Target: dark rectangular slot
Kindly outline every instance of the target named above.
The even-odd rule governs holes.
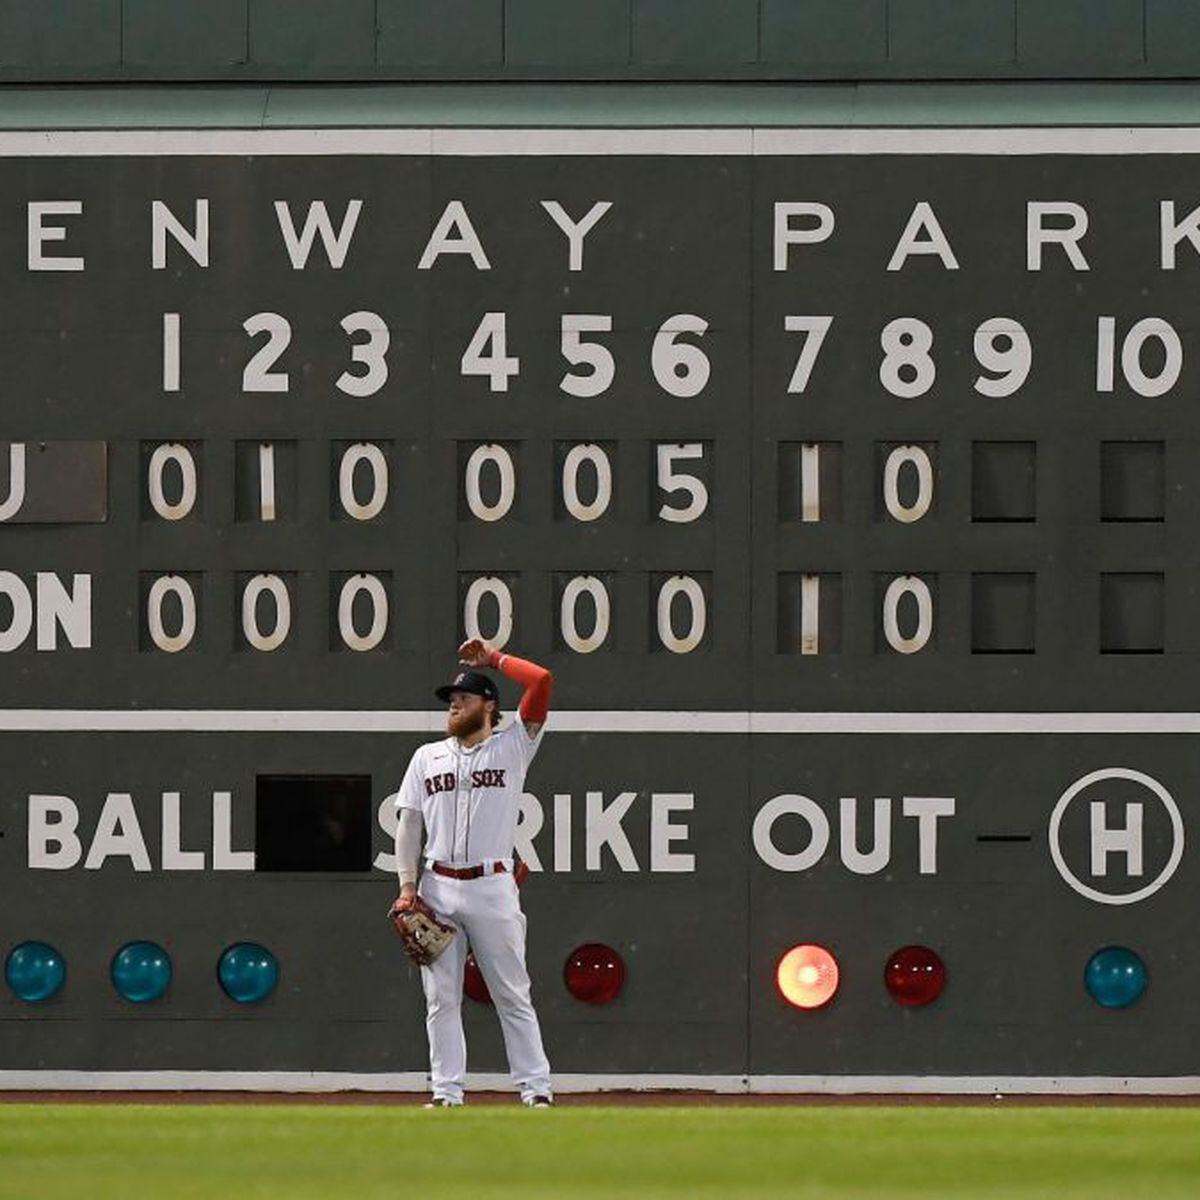
[[[366,872],[372,869],[372,783],[370,775],[259,775],[256,782],[255,834],[256,871]]]
[[[1101,575],[1100,601],[1101,652],[1107,654],[1132,653],[1163,653],[1165,616],[1164,577],[1162,573],[1106,573]]]
[[[980,441],[972,444],[972,520],[976,522],[1032,522],[1036,520],[1037,504],[1036,473],[1036,442],[986,442]]]
[[[1118,442],[1101,442],[1101,519],[1105,522],[1163,522],[1165,514],[1165,447],[1162,441]]]
[[[976,842],[985,843],[1028,843],[1032,841],[1032,835],[1020,834],[996,834],[992,835],[987,834],[983,835],[977,835]]]

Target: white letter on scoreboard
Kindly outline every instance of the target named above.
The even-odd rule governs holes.
[[[1088,214],[1083,206],[1073,202],[1061,201],[1040,202],[1030,201],[1027,205],[1027,271],[1037,271],[1042,269],[1042,249],[1045,244],[1060,244],[1075,271],[1086,271],[1090,268],[1078,244],[1088,230]],[[1042,224],[1045,216],[1068,216],[1071,222],[1068,226],[1047,228]]]
[[[23,644],[33,628],[34,616],[34,604],[29,588],[19,576],[10,571],[0,571],[0,595],[6,596],[11,606],[12,612],[10,623],[6,629],[0,630],[0,653],[7,653],[15,650]]]
[[[939,257],[947,270],[958,270],[959,264],[929,202],[922,201],[917,203],[886,267],[889,272],[900,271],[910,255],[933,255]]]
[[[274,206],[292,268],[299,271],[305,267],[318,232],[332,269],[340,269],[344,264],[362,206],[362,200],[353,199],[348,202],[340,229],[335,234],[324,200],[318,200],[310,203],[302,231],[297,235],[289,204],[285,201],[275,201]]]
[[[601,870],[601,853],[605,844],[609,847],[623,872],[636,872],[640,868],[621,823],[624,816],[637,797],[636,792],[622,792],[606,807],[603,802],[603,793],[589,790],[586,794],[586,825],[585,852],[586,870]]]
[[[7,521],[19,513],[24,504],[26,492],[26,443],[13,441],[10,445],[9,464],[9,489],[7,497],[0,504],[0,522]]]
[[[153,869],[137,817],[131,793],[109,793],[101,810],[95,833],[84,864],[86,870],[100,869],[109,857],[128,857],[135,871],[148,872]]]
[[[835,222],[833,209],[819,202],[776,202],[774,206],[774,239],[773,260],[775,272],[788,270],[789,246],[796,244],[812,244],[827,240],[833,233]],[[814,218],[816,223],[800,228],[793,227],[790,218],[794,216]]]
[[[568,238],[569,247],[568,258],[568,269],[573,272],[583,271],[583,239],[599,220],[612,206],[612,201],[597,201],[583,218],[578,222],[572,221],[561,204],[553,200],[542,200],[541,205]]]
[[[255,850],[232,850],[232,793],[227,791],[217,791],[212,793],[213,837],[213,869],[251,871],[255,870]]]
[[[955,812],[955,799],[951,797],[904,797],[902,804],[903,816],[916,818],[918,822],[919,874],[937,874],[937,823],[940,818],[953,816]]]
[[[189,231],[174,215],[162,200],[152,200],[152,269],[161,270],[166,268],[166,258],[167,234],[171,236],[186,253],[199,265],[204,268],[209,267],[209,202],[207,198],[198,198],[195,202],[194,233]]]
[[[85,267],[83,257],[45,255],[43,248],[47,242],[66,241],[67,229],[61,225],[43,225],[44,216],[60,216],[81,215],[83,211],[82,201],[33,201],[28,204],[28,250],[27,263],[29,271],[83,271]]]
[[[686,823],[674,823],[670,821],[671,813],[694,810],[694,794],[653,793],[651,797],[650,852],[650,872],[671,873],[689,873],[695,871],[695,854],[671,850],[672,842],[682,841],[689,836],[690,830]]]
[[[183,850],[182,845],[182,835],[181,792],[162,792],[162,831],[161,864],[163,870],[199,871],[205,869],[205,853],[201,850]]]
[[[871,851],[861,853],[857,844],[857,799],[853,797],[842,797],[839,802],[840,820],[840,851],[843,864],[853,873],[864,875],[877,873],[889,864],[891,853],[891,798],[875,798],[873,812],[873,838]]]
[[[763,863],[777,871],[797,872],[809,869],[819,861],[828,847],[830,836],[830,825],[825,813],[813,800],[803,796],[784,794],[768,800],[757,813],[752,828],[752,840],[756,851]],[[772,838],[774,825],[779,818],[786,815],[800,816],[809,826],[809,843],[804,849],[795,853],[786,853],[777,847]]]
[[[36,576],[37,618],[36,646],[38,650],[57,650],[57,634],[60,626],[71,648],[90,649],[92,644],[91,610],[92,578],[90,574],[73,574],[70,594],[56,573],[38,572]]]
[[[1123,854],[1126,860],[1125,873],[1132,877],[1143,876],[1143,804],[1135,802],[1125,803],[1126,824],[1122,827],[1111,827],[1106,824],[1106,806],[1103,800],[1090,802],[1091,875],[1104,878],[1107,874],[1107,861],[1110,853]]]
[[[450,200],[430,237],[418,265],[418,270],[429,270],[441,254],[465,254],[470,256],[477,270],[489,270],[490,266],[481,242],[470,220],[462,201]]]
[[[539,799],[531,793],[523,792],[519,808],[515,839],[515,852],[528,866],[531,871],[539,872],[543,869],[533,841],[544,825],[544,811]]]
[[[1174,270],[1176,266],[1176,247],[1185,239],[1190,242],[1194,250],[1200,251],[1200,206],[1196,207],[1177,223],[1175,217],[1175,201],[1160,201],[1161,257],[1161,266],[1163,270]]]
[[[56,795],[29,794],[28,799],[28,816],[27,865],[31,869],[65,870],[76,866],[82,856],[82,846],[77,833],[79,818],[78,808],[69,797]]]

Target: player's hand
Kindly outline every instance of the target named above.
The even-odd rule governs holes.
[[[417,893],[415,887],[406,884],[402,889],[401,893],[393,903],[388,916],[393,916],[402,912],[407,911],[415,906]]]
[[[459,662],[463,665],[471,667],[480,667],[489,665],[492,656],[495,652],[495,648],[488,642],[478,637],[465,641],[458,649]]]

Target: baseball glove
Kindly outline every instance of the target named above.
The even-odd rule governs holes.
[[[440,956],[450,944],[457,931],[454,927],[440,920],[424,900],[418,896],[406,903],[398,899],[393,903],[388,915],[396,932],[403,941],[405,953],[416,966],[428,966]]]

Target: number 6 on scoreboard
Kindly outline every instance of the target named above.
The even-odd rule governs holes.
[[[808,383],[824,340],[833,322],[833,316],[800,315],[788,315],[783,319],[786,332],[799,332],[807,334],[787,389],[788,394],[798,394],[804,391]]]

